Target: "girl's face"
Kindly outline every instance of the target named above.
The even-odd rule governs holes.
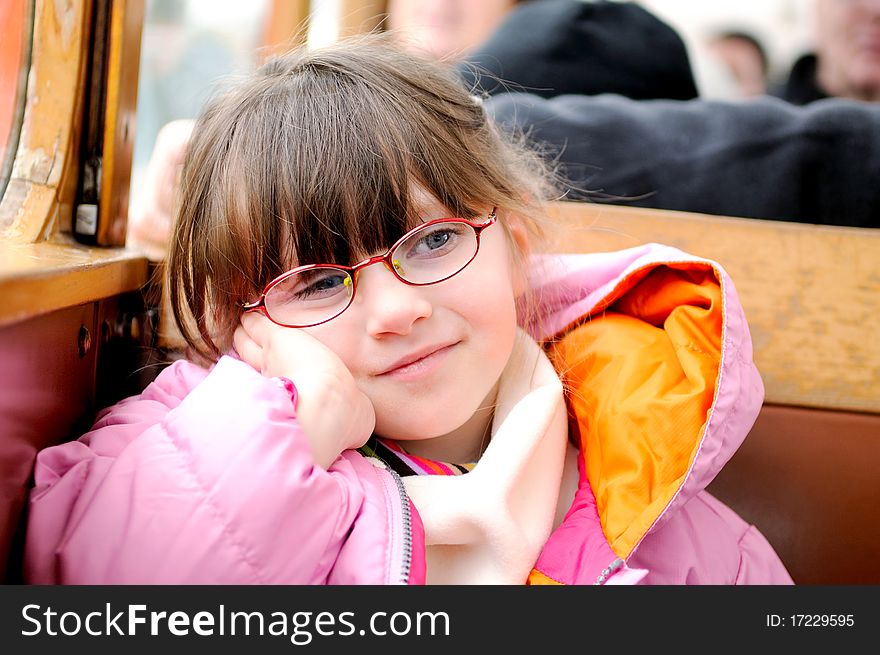
[[[465,425],[481,407],[493,403],[496,384],[513,350],[517,324],[515,299],[523,284],[516,272],[510,240],[500,222],[483,230],[479,251],[474,260],[463,270],[448,280],[429,286],[416,287],[403,284],[382,264],[372,265],[359,272],[357,291],[350,307],[328,323],[303,329],[333,350],[341,358],[376,409],[376,434],[395,440],[421,440],[450,434]],[[424,192],[416,197],[422,221],[451,216],[447,208]],[[522,236],[514,230],[514,239],[521,242]]]

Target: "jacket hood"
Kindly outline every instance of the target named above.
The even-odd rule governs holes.
[[[516,6],[484,44],[459,64],[459,71],[468,88],[481,89],[490,95],[510,90],[527,91],[546,97],[568,94],[593,95],[603,93],[614,93],[636,99],[668,98],[673,99],[691,99],[698,95],[685,45],[675,30],[635,3],[569,0],[533,0]]]
[[[566,385],[573,437],[579,439],[585,472],[592,489],[603,531],[617,557],[626,559],[646,536],[660,527],[674,512],[706,487],[738,448],[757,417],[763,398],[763,385],[751,358],[751,343],[746,320],[730,279],[719,265],[661,245],[651,244],[614,253],[539,258],[535,283],[537,311],[530,327],[534,336],[550,341],[549,352]]]

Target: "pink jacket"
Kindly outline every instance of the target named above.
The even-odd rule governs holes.
[[[326,471],[314,465],[287,389],[234,358],[224,357],[209,371],[182,360],[165,369],[145,391],[102,412],[91,431],[78,440],[44,450],[38,455],[29,507],[24,576],[28,583],[103,584],[373,584],[422,583],[425,579],[424,529],[398,475],[356,451],[347,451]],[[764,390],[751,358],[750,335],[733,285],[718,265],[654,244],[614,253],[570,256],[543,270],[533,284],[539,291],[542,337],[568,333],[587,316],[612,308],[611,303],[655,272],[683,263],[716,277],[723,299],[720,354],[708,418],[690,439],[693,453],[673,486],[625,517],[608,504],[607,481],[592,475],[593,459],[580,460],[581,484],[565,521],[550,537],[528,581],[558,583],[791,583],[788,574],[761,533],[703,490],[745,438],[760,408]]]

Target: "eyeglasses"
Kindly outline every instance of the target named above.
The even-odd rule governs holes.
[[[317,264],[301,266],[284,273],[268,283],[258,301],[242,305],[243,312],[260,311],[273,322],[284,327],[299,328],[312,327],[329,321],[338,316],[350,306],[356,293],[358,272],[370,265],[382,262],[402,283],[412,286],[427,286],[447,280],[463,270],[478,255],[481,232],[496,222],[496,207],[483,222],[477,223],[461,218],[445,218],[427,222],[405,234],[384,253],[367,259],[352,266]]]

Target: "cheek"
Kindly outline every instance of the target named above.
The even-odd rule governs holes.
[[[468,286],[452,296],[449,308],[467,322],[470,336],[483,359],[480,364],[493,375],[499,374],[506,363],[515,341],[517,323],[516,300],[517,285],[512,278],[511,270],[505,254],[500,253],[492,262],[492,267],[475,268],[474,275],[467,278]]]
[[[509,361],[516,341],[517,328],[515,306],[511,303],[485,303],[484,307],[489,310],[484,316],[484,321],[472,323],[473,333],[473,361],[470,371],[463,377],[470,380],[469,384],[479,394],[488,394],[498,381]]]
[[[492,351],[503,350],[507,344],[512,343],[516,328],[516,309],[514,292],[509,284],[483,285],[479,293],[470,294],[468,298],[458,303],[457,312],[468,322],[473,338],[485,344]]]
[[[462,303],[467,303],[467,310],[473,318],[473,322],[485,327],[487,333],[514,334],[516,326],[516,298],[523,293],[527,285],[527,272],[519,264],[506,237],[500,233],[492,236],[499,237],[486,244],[485,252],[479,253],[486,259],[473,261],[471,268],[465,270],[469,287],[468,292],[460,295]]]
[[[347,324],[348,322],[342,317],[338,317],[328,323],[310,328],[303,328],[304,331],[336,354],[349,371],[353,372],[358,370],[362,359],[361,350],[358,346],[360,342],[357,329]]]

